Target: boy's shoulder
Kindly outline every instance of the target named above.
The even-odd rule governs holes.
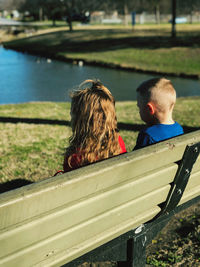
[[[134,149],[134,150],[159,142],[164,140],[169,139],[176,136],[184,134],[182,126],[176,122],[173,124],[168,124],[170,125],[164,124],[156,124],[152,126],[148,127],[144,128],[146,129],[141,130],[138,136],[135,148]]]
[[[182,130],[182,126],[177,122],[172,123],[174,124],[155,124],[151,126],[148,126],[142,130],[145,132],[151,132],[156,130],[169,129],[174,129],[172,128],[177,129],[175,128],[179,129],[181,128]]]
[[[158,139],[162,138],[162,135],[164,135],[163,137],[167,138],[167,137],[169,138],[174,136],[179,135],[184,133],[183,130],[182,126],[178,123],[176,122],[173,124],[156,124],[152,126],[148,127],[145,130],[144,128],[144,133],[150,136],[158,137]]]

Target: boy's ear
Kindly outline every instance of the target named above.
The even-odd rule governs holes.
[[[155,105],[154,107],[153,103],[149,102],[147,103],[147,107],[151,115],[154,115],[155,111]]]

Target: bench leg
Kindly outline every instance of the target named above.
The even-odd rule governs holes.
[[[134,237],[128,241],[128,247],[127,245],[128,252],[127,250],[128,267],[144,267],[146,264],[146,252],[147,238],[145,233]]]
[[[145,267],[146,265],[146,248],[147,246],[152,240],[163,228],[169,221],[172,215],[173,214],[167,214],[164,216],[162,216],[154,222],[144,225],[143,224],[134,230],[134,234],[131,239],[128,240],[127,247],[127,259],[128,261],[127,266],[130,267]]]

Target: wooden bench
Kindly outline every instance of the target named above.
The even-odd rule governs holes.
[[[196,131],[142,149],[93,164],[59,176],[54,177],[1,194],[0,199],[0,266],[6,267],[15,266],[25,267],[32,266],[75,266],[84,261],[103,261],[108,260],[127,261],[127,266],[145,266],[145,247],[169,220],[174,213],[200,200],[200,157],[198,158],[200,147],[200,131]]]

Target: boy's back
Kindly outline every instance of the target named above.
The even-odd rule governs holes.
[[[143,82],[137,89],[137,103],[139,110],[141,118],[147,125],[147,127],[139,133],[136,144],[135,149],[141,148],[179,135],[184,134],[183,129],[178,123],[173,120],[172,115],[173,110],[176,100],[176,92],[170,80],[163,78],[156,78]]]
[[[164,140],[169,139],[176,136],[183,134],[183,128],[176,122],[173,124],[157,124],[150,127],[148,127],[140,132],[138,136],[136,145],[134,149],[138,149]]]

